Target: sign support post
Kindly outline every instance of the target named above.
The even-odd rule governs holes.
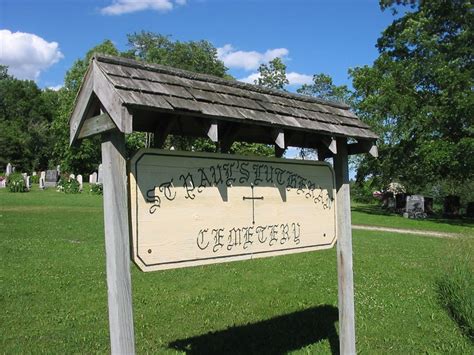
[[[334,163],[336,186],[337,210],[337,258],[338,280],[338,295],[340,351],[341,354],[356,354],[355,339],[354,291],[353,286],[352,238],[351,222],[350,199],[349,174],[348,167],[348,151],[346,138],[337,138],[337,153],[334,157]]]
[[[102,162],[104,169],[104,180],[103,191],[106,262],[108,297],[109,325],[112,354],[135,354],[134,336],[130,266],[130,241],[128,207],[127,176],[127,167],[125,153],[125,135],[117,130],[103,134],[102,147]]]

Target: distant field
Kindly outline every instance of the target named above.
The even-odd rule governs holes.
[[[136,344],[138,353],[164,353],[187,352],[196,354],[251,353],[306,353],[329,354],[338,351],[337,275],[335,249],[324,251],[233,263],[141,274],[133,265],[132,274]],[[88,194],[66,195],[51,190],[14,194],[1,189],[0,194],[0,316],[0,351],[4,353],[108,353],[109,347],[103,233],[102,198]],[[441,276],[454,240],[365,231],[353,231],[357,349],[362,353],[449,353],[466,354],[473,353],[474,347],[437,301],[435,282]],[[353,212],[353,223],[425,229],[472,234],[472,224],[448,224],[442,221],[409,221],[400,217],[380,215],[359,205]]]

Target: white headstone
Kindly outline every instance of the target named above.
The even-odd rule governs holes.
[[[22,175],[24,180],[26,181],[28,175],[26,174],[28,173],[23,173],[20,175]]]
[[[70,174],[69,177],[69,179],[76,179],[76,178],[75,174]]]
[[[89,183],[92,184],[96,184],[97,182],[97,173],[95,172],[89,176]]]
[[[2,177],[1,179],[0,177],[0,188],[5,188],[6,186],[6,179]]]
[[[41,171],[40,176],[39,183],[39,187],[40,189],[44,189],[45,187],[45,181],[46,173],[45,171]]]
[[[83,179],[82,175],[77,175],[76,180],[78,181],[79,185],[79,191],[82,191],[83,189]]]
[[[103,171],[102,164],[100,164],[98,168],[97,183],[103,184]]]
[[[59,176],[61,172],[60,167],[60,165],[57,165],[56,170],[58,174],[58,176]]]
[[[37,174],[37,172],[35,170],[32,174],[32,176],[36,176]]]
[[[11,163],[8,163],[6,167],[6,176],[9,176],[13,171]]]
[[[26,179],[26,186],[27,190],[30,190],[30,176],[27,176]]]

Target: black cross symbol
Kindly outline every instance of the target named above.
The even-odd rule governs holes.
[[[252,182],[251,185],[252,197],[243,197],[243,200],[252,200],[252,211],[253,219],[252,223],[255,224],[255,212],[254,201],[257,200],[262,200],[265,198],[262,196],[258,197],[254,197],[254,186]]]

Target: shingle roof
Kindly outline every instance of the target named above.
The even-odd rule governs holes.
[[[194,115],[215,120],[231,120],[235,122],[260,126],[270,126],[281,129],[322,135],[352,137],[356,139],[373,140],[378,138],[365,123],[358,119],[346,105],[244,83],[237,81],[201,74],[160,65],[146,63],[119,57],[96,55],[92,60],[90,72],[97,70],[99,74],[87,73],[81,91],[85,91],[84,87],[98,95],[98,86],[106,88],[106,95],[118,100],[116,106],[126,107],[131,113],[135,110],[156,110],[178,115],[181,114]],[[80,91],[76,103],[76,107],[70,122],[83,122],[88,109],[77,106],[85,106],[89,99],[81,103],[81,94],[89,95]],[[133,124],[128,123],[122,127],[115,121],[119,129],[128,134]],[[96,81],[107,81],[100,85]],[[78,129],[76,123],[72,130]],[[96,82],[87,84],[88,80]],[[118,115],[121,109],[116,109]]]

